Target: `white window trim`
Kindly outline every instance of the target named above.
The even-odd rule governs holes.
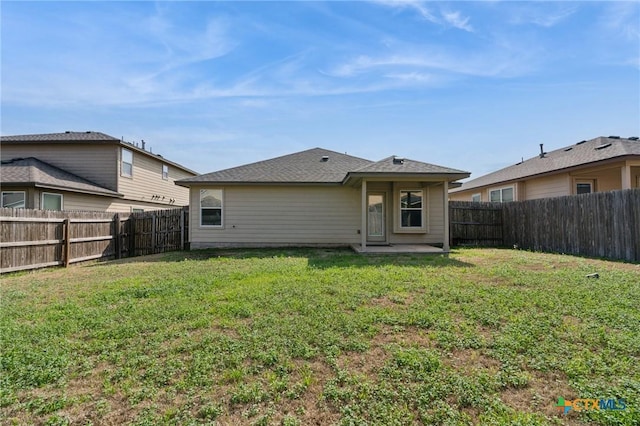
[[[162,170],[161,175],[163,180],[168,180],[169,178],[169,166],[165,164],[162,164]],[[166,169],[166,178],[165,175],[165,167]]]
[[[132,178],[133,176],[133,151],[130,150],[126,148],[122,147],[121,149],[120,168],[120,175],[123,177]],[[125,164],[124,157],[124,153],[128,151],[131,155],[131,173],[129,174],[125,173],[123,165]]]
[[[471,201],[474,202],[481,202],[482,200],[482,194],[480,193],[476,193],[471,195]],[[476,197],[480,198],[476,201],[473,199]]]
[[[199,219],[199,224],[201,228],[212,229],[224,229],[224,215],[225,217],[224,209],[225,201],[224,196],[225,198],[225,193],[224,189],[220,188],[199,188],[198,191],[199,197],[198,201],[199,213],[200,221]],[[221,191],[221,204],[220,208],[221,212],[221,225],[206,225],[202,223],[202,212],[203,208],[201,204],[202,189],[207,190],[217,190]],[[218,208],[210,207],[207,209],[216,209]]]
[[[42,192],[41,194],[41,198],[40,209],[44,211],[44,199],[45,195],[51,195],[60,197],[60,211],[64,211],[64,199],[63,194],[47,192]],[[56,210],[51,210],[54,211]]]
[[[516,201],[517,197],[516,190],[514,185],[511,185],[507,186],[489,189],[488,194],[489,196],[488,201],[492,202],[496,202],[492,200],[491,193],[495,191],[500,191],[500,201],[496,201],[499,202],[507,202],[502,200],[502,194],[503,190],[508,189],[512,189],[513,193],[513,200],[511,201]]]
[[[22,207],[16,207],[19,208],[26,208],[27,204],[26,191],[2,191],[0,195],[3,199],[5,194],[16,194],[21,193],[23,196],[23,202],[24,206]],[[1,207],[5,208],[4,206],[0,206]]]
[[[427,212],[429,204],[429,191],[424,187],[398,187],[395,191],[394,200],[395,198],[394,214],[395,218],[394,223],[394,233],[422,233],[420,234],[428,233],[428,216]],[[403,227],[401,215],[402,210],[401,205],[401,193],[407,191],[422,192],[422,200],[421,217],[422,227]]]

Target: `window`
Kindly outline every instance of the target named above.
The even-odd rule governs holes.
[[[168,165],[163,164],[162,167],[162,179],[164,180],[168,180],[169,176],[169,169]]]
[[[479,193],[475,194],[474,193],[471,197],[471,201],[474,202],[481,202],[481,194]]]
[[[588,194],[594,192],[595,185],[595,181],[591,180],[581,180],[576,182],[576,194]]]
[[[121,175],[127,177],[132,177],[133,169],[133,155],[132,151],[128,150],[129,149],[122,148],[121,153]]]
[[[61,211],[63,208],[63,198],[61,194],[56,194],[43,192],[42,197],[41,210],[52,210]]]
[[[514,201],[514,191],[513,187],[506,187],[508,188],[503,188],[490,191],[490,202],[507,202]]]
[[[201,222],[200,220],[201,226],[205,226],[222,227],[222,211],[223,203],[222,198],[223,194],[221,189],[200,189]]]
[[[134,213],[143,213],[144,211],[144,209],[140,208],[133,208],[133,206],[131,210],[133,214]]]
[[[400,224],[401,228],[423,228],[423,190],[400,190]]]
[[[2,191],[2,208],[26,208],[26,196],[24,191]]]

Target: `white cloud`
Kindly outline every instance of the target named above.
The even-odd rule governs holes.
[[[473,32],[473,28],[469,23],[470,17],[463,17],[459,11],[452,11],[440,10],[439,13],[435,13],[426,6],[426,2],[421,0],[370,0],[374,3],[382,5],[400,10],[405,9],[409,9],[415,11],[424,19],[429,22],[442,26],[451,27],[470,32]]]
[[[518,25],[531,24],[547,28],[553,27],[566,19],[572,15],[577,11],[578,7],[574,5],[566,6],[564,3],[558,4],[551,3],[550,8],[548,3],[537,4],[521,3],[514,2],[510,5],[517,5],[510,11],[511,15],[509,21],[511,24]]]
[[[456,11],[454,12],[442,12],[442,15],[445,21],[455,28],[461,29],[469,32],[473,32],[473,27],[469,23],[470,18],[461,16],[460,12]]]

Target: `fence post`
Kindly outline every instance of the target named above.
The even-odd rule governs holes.
[[[64,221],[64,264],[65,268],[69,266],[70,262],[71,243],[70,238],[71,233],[70,232],[70,219],[68,216]]]
[[[156,245],[156,236],[157,226],[156,222],[157,218],[155,212],[154,212],[152,216],[152,223],[151,244],[151,254],[155,253]]]
[[[184,245],[185,223],[185,213],[184,208],[181,209],[180,220],[180,250],[184,250],[185,244]]]
[[[121,236],[120,217],[117,212],[114,216],[114,254],[116,259],[121,259]]]
[[[136,243],[135,224],[136,220],[135,219],[135,214],[131,213],[128,220],[129,222],[129,250],[128,257],[135,257],[136,255]]]

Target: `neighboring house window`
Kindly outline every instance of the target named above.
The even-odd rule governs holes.
[[[138,208],[132,208],[132,213],[140,213],[144,212],[144,209]]]
[[[26,208],[26,193],[23,191],[3,191],[1,197],[2,195],[2,208]]]
[[[490,202],[507,202],[514,201],[514,191],[513,187],[506,187],[508,188],[503,188],[490,191]]]
[[[595,188],[595,182],[592,180],[583,180],[581,181],[577,181],[576,184],[576,194],[588,194],[594,192]]]
[[[400,228],[421,228],[423,225],[423,202],[424,194],[423,190],[400,190]]]
[[[133,169],[133,152],[127,149],[122,148],[121,153],[121,175],[127,177],[132,177]]]
[[[207,226],[222,227],[223,197],[223,191],[220,189],[200,189],[201,226]]]
[[[164,180],[168,180],[169,176],[169,169],[168,165],[163,164],[162,167],[162,179]]]
[[[43,191],[42,196],[41,210],[52,210],[61,211],[63,208],[63,198],[61,194],[48,193],[44,192]]]
[[[481,202],[481,194],[479,193],[475,194],[474,193],[471,197],[471,201],[474,202]]]

